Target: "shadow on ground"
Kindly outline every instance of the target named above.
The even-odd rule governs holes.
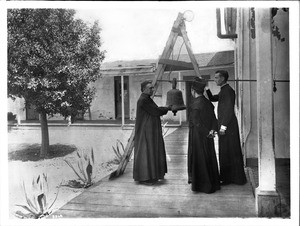
[[[50,159],[59,157],[63,157],[77,150],[76,146],[70,145],[57,144],[51,145],[49,147],[49,151],[46,157],[41,159],[40,154],[41,144],[29,144],[24,146],[24,145],[19,148],[21,149],[8,153],[8,160],[13,161],[19,160],[23,162],[28,161],[37,161],[45,159]]]

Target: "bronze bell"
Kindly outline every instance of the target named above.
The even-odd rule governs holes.
[[[167,93],[167,97],[166,106],[171,106],[171,111],[173,112],[174,116],[176,115],[177,111],[186,109],[186,106],[184,105],[182,93],[180,90],[176,89],[177,81],[175,77],[172,82],[172,90],[168,91]]]

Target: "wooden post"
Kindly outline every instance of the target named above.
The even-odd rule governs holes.
[[[122,116],[122,129],[123,129],[125,122],[125,114],[124,99],[124,77],[122,73],[121,75],[121,100]]]
[[[179,125],[182,126],[182,111],[180,111],[179,114]],[[181,72],[179,70],[178,75],[178,80],[182,80]],[[182,87],[182,83],[180,82],[179,81],[179,86],[178,88],[181,92]]]
[[[181,33],[182,36],[186,46],[186,48],[188,52],[189,56],[191,60],[192,65],[193,63],[194,70],[197,76],[200,77],[201,77],[199,67],[197,63],[196,59],[193,53],[190,42],[187,35],[185,24],[183,23],[180,29]]]
[[[170,56],[172,52],[178,36],[178,30],[183,21],[183,14],[181,13],[179,13],[177,18],[173,25],[173,27],[170,34],[167,42],[162,54],[160,58],[163,59],[168,59]],[[158,86],[158,82],[157,80],[161,79],[161,78],[164,73],[166,65],[164,64],[158,64],[157,73],[152,83],[152,84],[154,87],[154,92],[152,96],[152,98],[153,98],[156,92]]]

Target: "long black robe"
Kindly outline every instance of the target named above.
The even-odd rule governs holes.
[[[247,181],[244,170],[243,158],[241,149],[239,131],[238,122],[234,112],[235,96],[235,91],[227,84],[220,88],[221,89],[218,95],[212,95],[209,89],[206,93],[211,101],[218,101],[218,120],[219,130],[222,125],[227,127],[225,135],[219,135],[219,152],[220,174],[220,179],[225,183],[233,183],[241,185],[246,183]]]
[[[137,103],[137,108],[135,129],[134,150],[134,158],[133,177],[135,181],[141,181],[163,179],[165,174],[167,171],[166,155],[163,137],[162,134],[161,122],[160,117],[168,112],[168,109],[165,107],[158,107],[150,97],[151,96],[142,93]]]
[[[215,151],[214,142],[213,138],[208,138],[207,136],[211,130],[217,130],[217,122],[216,117],[214,111],[214,107],[210,101],[203,96],[201,96],[194,99],[193,103],[189,106],[189,130],[188,153],[188,171],[189,183],[192,183],[192,191],[198,191],[208,193],[212,193],[220,189],[220,184],[217,160]]]

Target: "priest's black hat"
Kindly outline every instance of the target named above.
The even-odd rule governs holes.
[[[198,93],[203,93],[206,85],[206,80],[203,79],[198,77],[194,77],[194,81],[192,83],[192,89],[196,91]]]

